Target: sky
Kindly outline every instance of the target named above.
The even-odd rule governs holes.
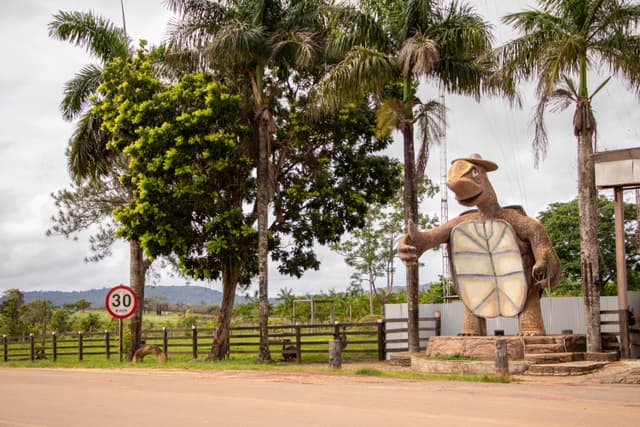
[[[124,242],[115,246],[111,257],[98,263],[85,263],[84,258],[89,254],[88,233],[79,234],[77,240],[56,236],[45,236],[55,210],[51,194],[70,185],[64,152],[75,125],[63,120],[59,108],[64,83],[84,65],[95,61],[81,48],[49,38],[47,25],[57,11],[93,11],[121,25],[122,15],[119,0],[22,0],[4,3],[0,21],[0,57],[4,59],[0,72],[0,292],[13,288],[24,290],[82,290],[128,284],[128,246]],[[548,155],[538,169],[534,168],[531,144],[533,129],[530,123],[535,106],[533,84],[521,85],[523,108],[514,110],[504,99],[485,99],[480,102],[457,96],[446,95],[447,121],[446,150],[434,146],[426,174],[438,185],[442,176],[441,165],[444,154],[447,161],[477,153],[499,165],[499,169],[489,175],[502,205],[521,204],[530,216],[535,216],[551,203],[569,201],[576,197],[576,143],[572,131],[572,111],[546,114],[549,137]],[[637,97],[615,78],[592,100],[598,126],[598,151],[640,146],[640,110]],[[337,254],[319,246],[318,250],[322,264],[320,270],[307,272],[300,280],[277,275],[274,264],[270,268],[270,293],[276,295],[280,289],[289,288],[297,295],[333,290],[342,291],[349,286],[352,271]],[[164,41],[167,21],[172,17],[160,1],[124,0],[127,32],[134,40],[145,39],[152,44]],[[513,37],[512,31],[498,22],[500,16],[536,5],[532,0],[470,0],[469,4],[494,25],[496,46]],[[435,280],[442,271],[440,252],[431,252],[421,258],[425,265],[420,270],[421,284]],[[440,216],[441,202],[439,195],[422,203],[421,212]],[[149,285],[168,285],[189,283],[187,279],[163,274]],[[449,191],[449,219],[463,211]],[[388,154],[401,160],[401,142],[398,135]],[[438,97],[438,91],[426,85],[419,92],[423,99]],[[395,284],[404,284],[403,269],[399,261]],[[592,74],[591,90],[607,77]],[[214,282],[201,285],[220,290],[222,285]]]

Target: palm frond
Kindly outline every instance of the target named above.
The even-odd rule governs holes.
[[[509,88],[508,85],[491,86],[496,80],[488,79],[496,70],[485,67],[490,63],[484,60],[492,45],[491,25],[467,6],[460,5],[456,2],[452,2],[449,7],[439,12],[432,26],[423,33],[435,41],[440,57],[432,74],[443,86],[445,90],[479,98],[481,94],[493,95]],[[504,95],[513,96],[509,92]]]
[[[599,66],[604,69],[608,69],[610,73],[622,77],[636,93],[640,94],[640,60],[640,36],[636,35],[626,35],[619,33],[612,36],[599,40],[591,46],[592,51],[599,60]]]
[[[430,147],[434,144],[439,144],[446,127],[446,106],[435,100],[430,100],[429,102],[420,104],[415,116],[419,125],[421,142],[416,163],[416,183],[421,184],[424,178],[426,168],[429,158]]]
[[[566,87],[561,87],[546,93],[540,93],[533,120],[534,130],[534,139],[532,144],[534,153],[534,167],[538,167],[541,160],[546,157],[548,148],[548,136],[544,119],[545,109],[550,108],[553,112],[562,111],[577,103],[578,99],[578,95],[574,84],[570,79],[565,76]]]
[[[361,47],[357,47],[348,52],[342,61],[328,70],[316,87],[314,97],[321,110],[337,111],[343,103],[374,93],[379,93],[387,82],[395,78],[398,74],[398,64],[394,57],[375,50]]]
[[[590,96],[590,98],[592,98],[605,87],[608,82],[610,81],[611,77],[610,75],[609,77],[604,80],[592,93]]]
[[[78,183],[86,179],[90,180],[99,178],[110,173],[112,153],[108,152],[107,146],[110,136],[108,132],[102,128],[102,119],[90,109],[82,115],[72,136],[69,141],[67,153],[68,169],[71,177]]]
[[[398,40],[407,40],[416,31],[420,31],[424,32],[429,28],[433,26],[437,12],[438,6],[437,2],[433,0],[410,0],[405,2],[400,2],[397,13],[392,16],[391,26],[394,33]]]
[[[110,20],[90,12],[69,12],[59,11],[48,25],[50,37],[60,40],[70,42],[87,50],[87,52],[105,62],[118,57],[123,58],[131,54],[131,50],[129,40],[122,29],[114,25]]]
[[[251,25],[248,21],[234,20],[219,28],[214,37],[205,50],[205,53],[212,58],[212,61],[229,66],[234,67],[238,66],[242,67],[253,62],[260,62],[260,57],[264,63],[270,57],[270,53],[267,49],[265,41],[266,34],[264,27]]]
[[[199,51],[209,44],[217,29],[231,18],[230,12],[222,3],[205,0],[165,0],[164,3],[171,10],[178,15],[178,18],[170,20],[169,24],[168,35],[172,46],[177,50],[184,50]]]
[[[392,46],[392,42],[387,33],[378,21],[372,15],[350,6],[328,7],[328,13],[329,25],[333,30],[327,48],[328,55],[334,57],[341,57],[351,49],[357,46],[388,52]]]
[[[552,92],[565,73],[570,72],[575,73],[579,71],[580,58],[586,54],[587,49],[586,42],[581,35],[572,35],[556,41],[546,43],[543,51],[541,52],[539,73],[540,77],[537,90],[539,94],[540,92]]]
[[[391,135],[392,131],[399,128],[401,119],[402,119],[404,106],[401,99],[396,98],[384,98],[376,111],[376,124],[381,137],[385,138]]]
[[[549,95],[541,95],[538,99],[533,120],[534,130],[534,138],[532,144],[534,156],[534,167],[538,168],[540,161],[546,157],[548,146],[548,136],[544,119],[544,114],[547,106]]]
[[[420,32],[418,32],[406,40],[402,46],[398,54],[398,61],[402,70],[403,75],[407,76],[412,75],[426,75],[430,73],[439,59],[439,53],[435,41],[427,37]]]
[[[286,51],[288,57],[292,58],[295,67],[300,69],[308,66],[317,58],[320,47],[315,38],[315,34],[303,31],[296,32],[278,33],[274,38],[279,41],[275,42],[271,58],[272,59],[276,56]]]
[[[88,106],[90,95],[93,95],[102,81],[102,68],[94,64],[90,64],[85,66],[70,80],[65,83],[64,88],[64,95],[60,105],[63,116],[65,120],[72,120]]]

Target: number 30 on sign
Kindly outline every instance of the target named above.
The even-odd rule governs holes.
[[[138,301],[136,293],[129,287],[122,285],[111,288],[106,296],[105,305],[110,315],[115,318],[122,319],[127,318],[133,315],[137,309]]]

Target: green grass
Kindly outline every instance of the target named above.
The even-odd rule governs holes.
[[[454,360],[467,361],[480,360],[480,358],[473,356],[463,355],[458,353],[451,355],[443,355],[438,353],[430,358],[437,360]]]
[[[355,369],[355,374],[359,375],[372,376],[383,376],[384,372],[380,370],[372,368],[361,368],[356,370]]]
[[[231,370],[260,371],[306,372],[322,374],[327,373],[342,375],[354,375],[424,381],[456,381],[498,383],[512,383],[514,379],[483,374],[429,374],[405,370],[390,369],[386,362],[378,362],[373,364],[379,367],[371,367],[372,362],[367,362],[365,367],[358,367],[359,362],[348,362],[343,365],[343,369],[330,369],[326,363],[306,363],[284,362],[276,360],[270,363],[257,363],[254,356],[250,358],[233,358],[229,360],[215,361],[207,361],[203,358],[195,360],[186,359],[170,360],[165,363],[158,363],[154,357],[149,355],[141,362],[135,364],[130,362],[119,362],[117,355],[110,360],[102,359],[93,359],[81,361],[75,360],[59,360],[55,362],[50,360],[22,361],[12,361],[0,363],[0,368],[20,368],[91,369],[173,369],[196,370]]]

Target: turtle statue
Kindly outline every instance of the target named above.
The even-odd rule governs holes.
[[[448,175],[447,186],[455,193],[456,199],[461,205],[475,208],[435,228],[419,231],[414,223],[409,223],[408,233],[401,238],[398,247],[399,256],[407,264],[416,263],[418,258],[427,250],[444,243],[448,243],[453,277],[457,292],[465,307],[463,331],[460,335],[486,335],[486,318],[519,316],[519,335],[545,335],[545,330],[540,305],[540,298],[543,287],[555,287],[560,275],[560,263],[544,227],[536,220],[527,216],[522,208],[517,206],[501,207],[486,173],[499,169],[495,163],[481,158],[477,153],[468,157],[452,160]]]

